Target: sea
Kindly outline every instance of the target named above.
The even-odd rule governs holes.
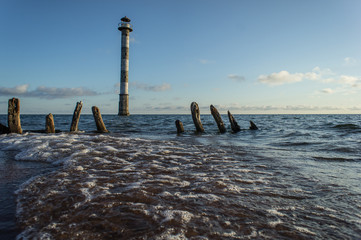
[[[228,131],[220,134],[212,115],[201,115],[205,133],[196,133],[192,117],[188,115],[133,115],[126,117],[103,115],[103,119],[109,133],[97,133],[93,115],[81,115],[78,133],[69,133],[72,115],[54,115],[55,128],[61,132],[53,134],[40,133],[45,127],[45,115],[21,115],[21,122],[24,134],[0,134],[0,239],[233,239],[361,239],[361,115],[233,115],[242,129],[239,133],[232,133],[227,115],[221,115]],[[185,130],[183,134],[177,134],[175,120],[182,120]],[[259,130],[249,130],[250,119],[258,126]],[[7,115],[0,115],[0,122],[6,124]]]

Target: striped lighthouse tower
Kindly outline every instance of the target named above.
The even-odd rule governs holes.
[[[118,30],[122,32],[121,43],[121,65],[120,84],[119,107],[118,115],[127,116],[129,115],[129,106],[128,83],[129,60],[129,33],[133,31],[130,23],[130,19],[125,16],[121,20],[121,21],[118,25]]]

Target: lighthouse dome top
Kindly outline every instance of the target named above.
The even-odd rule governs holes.
[[[122,18],[121,19],[122,22],[127,22],[128,24],[131,20],[127,17],[126,16]]]

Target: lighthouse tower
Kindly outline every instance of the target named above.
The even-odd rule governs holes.
[[[129,33],[133,31],[130,23],[130,19],[125,16],[121,20],[121,21],[118,25],[118,30],[122,32],[121,43],[121,63],[120,84],[119,107],[118,115],[127,116],[129,115],[129,106],[128,83],[129,60]]]

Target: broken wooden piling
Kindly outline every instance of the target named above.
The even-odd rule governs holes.
[[[97,129],[97,132],[104,133],[110,132],[106,129],[104,122],[103,122],[101,114],[98,107],[94,106],[93,105],[92,110],[93,114]]]
[[[82,106],[83,105],[82,101],[78,102],[77,103],[76,108],[75,108],[73,116],[71,125],[70,130],[70,132],[74,132],[78,131],[78,125],[81,112]]]
[[[217,109],[212,105],[210,105],[210,110],[213,117],[216,122],[219,129],[220,133],[222,133],[226,132],[226,129],[223,122],[221,117]]]
[[[198,105],[196,102],[193,102],[192,101],[190,109],[191,107],[192,118],[197,132],[204,132],[204,129],[201,122],[200,117],[200,113]]]
[[[22,132],[20,117],[20,100],[16,98],[11,98],[13,99],[9,99],[8,106],[8,124],[9,132],[12,133],[16,133],[21,134]]]
[[[258,126],[257,128],[256,124],[254,124],[251,120],[250,122],[250,130],[258,130]]]
[[[53,115],[50,112],[46,117],[45,132],[46,133],[55,133],[55,128]]]
[[[177,129],[177,133],[179,134],[184,132],[184,129],[183,124],[180,120],[176,120],[175,123]]]
[[[241,130],[240,127],[236,121],[233,116],[230,112],[229,110],[228,112],[228,116],[231,126],[232,131],[235,132],[235,133],[240,131]]]

